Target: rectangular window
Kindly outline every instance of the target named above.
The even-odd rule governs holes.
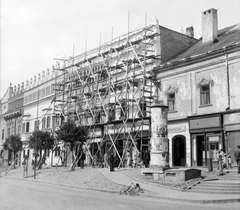
[[[50,153],[50,150],[49,149],[45,149],[45,154],[44,152],[45,156],[45,157],[49,157]]]
[[[56,147],[55,152],[55,157],[61,156],[60,155],[60,147],[58,147],[60,146]]]
[[[168,109],[171,113],[171,111],[175,111],[175,93],[171,93],[169,94],[168,95]]]
[[[36,101],[37,99],[37,92],[34,92],[32,97],[33,101]]]
[[[111,121],[115,120],[115,108],[113,105],[108,111],[108,120]]]
[[[46,96],[50,95],[51,93],[51,86],[47,86],[49,87],[46,87]]]
[[[46,118],[44,116],[42,119],[42,129],[45,129],[46,125]]]
[[[2,129],[2,140],[4,140],[4,129]]]
[[[22,107],[24,102],[24,99],[22,99],[24,98],[20,99],[20,100],[19,104],[20,102],[19,107]]]
[[[51,87],[51,93],[52,95],[55,91],[54,88],[56,87],[52,84]]]
[[[122,117],[126,116],[127,118],[126,107],[126,103],[121,103],[122,108],[121,109],[121,117]]]
[[[45,97],[45,89],[44,87],[41,91],[41,98]]]
[[[33,102],[32,101],[32,99],[33,95],[31,93],[29,96],[29,103]]]
[[[18,100],[16,100],[15,103],[15,108],[18,108]]]
[[[25,104],[29,103],[29,96],[26,96],[24,100],[25,100],[24,103]]]
[[[95,123],[100,123],[100,112],[98,111],[96,111],[95,116]]]
[[[146,107],[146,102],[141,102],[140,101],[139,106],[141,110],[141,113],[139,110],[138,115],[138,117],[142,118],[140,117],[146,117],[146,109],[147,105]]]
[[[27,122],[26,125],[26,132],[29,132],[30,128],[30,122]]]
[[[20,134],[21,132],[21,125],[18,125],[18,128],[17,133]]]
[[[210,89],[209,84],[205,85],[202,85],[200,88],[200,105],[206,105],[210,104]]]
[[[10,128],[8,128],[8,132],[7,133],[9,138],[10,134]]]

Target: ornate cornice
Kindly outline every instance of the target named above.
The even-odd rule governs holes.
[[[174,87],[170,85],[166,91],[164,91],[165,95],[167,95],[173,93],[177,93],[178,92],[178,88],[176,87]]]
[[[214,81],[211,79],[202,78],[200,81],[200,82],[197,83],[197,88],[198,88],[204,85],[209,85],[213,86],[214,85]]]

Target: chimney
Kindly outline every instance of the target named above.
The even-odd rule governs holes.
[[[218,25],[217,10],[212,8],[208,10],[203,12],[202,15],[202,42],[205,43],[209,43],[209,42],[213,43],[214,40],[217,39],[218,35]]]
[[[186,35],[190,37],[194,38],[194,30],[193,26],[186,28]]]

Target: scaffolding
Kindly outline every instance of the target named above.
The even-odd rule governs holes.
[[[142,151],[146,150],[149,146],[151,134],[151,123],[150,106],[157,97],[154,90],[157,86],[158,82],[152,70],[161,63],[160,50],[160,31],[157,19],[156,23],[147,25],[127,33],[102,45],[94,49],[87,51],[80,55],[71,57],[69,60],[63,60],[64,66],[57,65],[56,69],[64,72],[57,77],[55,84],[54,113],[58,113],[58,116],[66,116],[74,120],[79,125],[87,127],[89,131],[89,137],[86,144],[88,151],[89,149],[91,159],[97,155],[101,159],[104,153],[110,151],[115,153],[118,160],[118,167],[125,165],[124,163],[126,149],[138,154]]]

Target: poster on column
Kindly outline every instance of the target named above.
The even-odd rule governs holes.
[[[164,153],[168,153],[169,149],[168,151],[168,139],[166,138],[163,139],[162,148],[162,152]]]
[[[167,137],[168,133],[167,128],[167,109],[164,108],[166,107],[161,107],[159,110],[159,107],[155,107],[151,109],[152,113],[152,142],[153,150],[163,152],[168,152],[168,141]]]

